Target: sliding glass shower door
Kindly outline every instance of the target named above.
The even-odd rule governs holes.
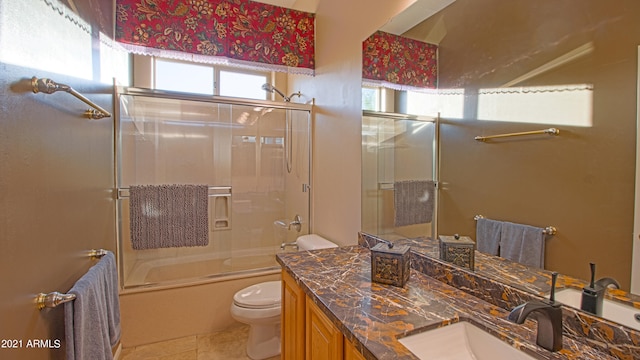
[[[119,248],[124,288],[184,282],[230,274],[259,271],[276,267],[275,255],[282,243],[297,235],[277,225],[298,215],[303,219],[300,233],[308,233],[310,165],[310,109],[285,107],[269,102],[246,102],[221,98],[176,95],[149,91],[119,94],[120,108],[116,129]],[[195,184],[208,186],[208,242],[206,246],[184,247],[170,245],[152,249],[134,250],[129,230],[129,188],[134,185],[155,186],[165,184]]]

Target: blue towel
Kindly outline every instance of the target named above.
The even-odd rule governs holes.
[[[478,251],[491,255],[498,256],[499,254],[500,240],[501,236],[502,222],[483,218],[477,219],[476,230],[476,246]]]
[[[501,231],[500,248],[500,256],[507,259],[526,265],[539,268],[544,268],[545,235],[542,228],[526,225],[507,222],[503,222]]]
[[[112,252],[108,252],[98,263],[90,268],[88,272],[78,280],[68,293],[77,295],[74,301],[65,303],[65,334],[66,356],[67,360],[102,360],[113,359],[112,347],[116,345],[120,338],[120,315],[118,291],[117,271],[115,257]]]

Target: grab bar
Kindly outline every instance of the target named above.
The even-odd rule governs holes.
[[[486,136],[476,136],[474,139],[478,141],[484,141],[490,139],[496,138],[511,137],[517,136],[534,135],[538,134],[559,135],[560,130],[556,128],[547,128],[549,129],[538,130],[534,131],[522,132],[502,134]]]
[[[38,78],[34,76],[31,80],[33,94],[34,93],[42,92],[47,94],[51,94],[58,91],[64,91],[69,93],[96,110],[89,109],[84,113],[88,118],[95,119],[100,119],[106,117],[111,117],[111,114],[106,110],[96,104],[79,93],[68,85],[60,84],[48,78]]]
[[[36,306],[38,310],[42,310],[44,308],[52,308],[56,307],[61,304],[72,301],[76,298],[76,294],[65,294],[55,291],[47,294],[43,293],[38,294],[35,299]],[[93,249],[88,251],[88,256],[93,259],[97,259],[102,257],[107,254],[107,250],[103,249]]]
[[[542,232],[546,235],[556,235],[557,233],[557,228],[553,226],[548,226],[544,228],[543,228]],[[483,219],[486,218],[482,215],[475,215],[474,218],[475,221],[478,221],[479,219]]]

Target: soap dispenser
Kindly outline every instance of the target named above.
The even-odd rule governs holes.
[[[605,288],[599,285],[595,281],[595,264],[590,262],[591,274],[591,278],[589,286],[583,288],[581,300],[581,310],[589,312],[596,315],[601,316],[602,312],[604,295]]]

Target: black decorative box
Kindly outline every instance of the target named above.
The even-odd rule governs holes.
[[[410,247],[405,245],[395,246],[391,243],[380,243],[371,248],[371,277],[373,282],[388,284],[400,287],[404,286],[408,280],[410,275]]]
[[[473,271],[474,270],[475,246],[475,242],[466,236],[461,236],[457,235],[451,236],[439,236],[440,259],[454,264],[455,265],[468,268]]]

